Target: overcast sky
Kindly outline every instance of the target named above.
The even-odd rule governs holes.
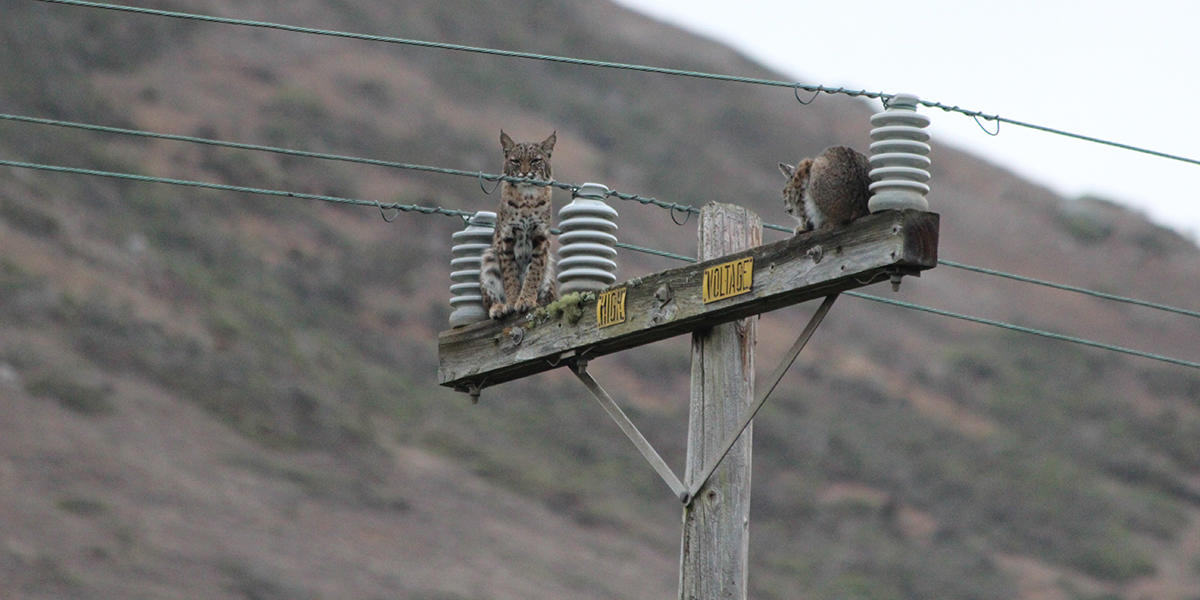
[[[1087,1],[1049,0],[912,0],[905,2],[874,0],[837,1],[707,0],[616,0],[621,4],[728,44],[788,77],[808,83],[891,92],[910,92],[930,100],[1200,160],[1200,114],[1191,103],[1200,98],[1200,0]],[[949,142],[1048,186],[1067,197],[1094,194],[1125,203],[1200,241],[1200,184],[1200,165],[1153,157],[1004,124],[996,138],[984,134],[969,116],[923,108],[933,120],[934,143]],[[846,97],[822,95],[818,102],[844,101]]]

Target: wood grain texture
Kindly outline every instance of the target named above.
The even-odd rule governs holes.
[[[681,553],[679,598],[686,600],[742,600],[746,599],[749,529],[752,424],[738,439],[707,483],[684,508]],[[692,363],[685,479],[690,489],[738,428],[753,398],[754,384],[754,347],[756,339],[756,319],[746,318],[694,331],[692,341]],[[700,258],[716,258],[761,245],[762,227],[760,218],[741,206],[709,203],[701,211],[699,233]]]
[[[830,232],[808,233],[708,260],[615,284],[609,289],[626,287],[625,322],[598,329],[595,298],[582,303],[582,317],[573,323],[568,319],[519,315],[500,321],[483,321],[439,334],[439,383],[463,391],[475,384],[481,388],[562,366],[577,356],[595,357],[802,302],[886,280],[886,275],[896,270],[910,275],[936,266],[939,217],[934,213],[915,211],[886,211],[862,218],[844,228]],[[744,256],[754,257],[753,285],[751,292],[707,304],[702,303],[701,280],[705,268]]]

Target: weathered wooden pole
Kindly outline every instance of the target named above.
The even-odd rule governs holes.
[[[744,600],[747,595],[747,584],[752,426],[747,428],[704,487],[697,491],[694,500],[684,508],[679,591],[679,600]],[[754,371],[755,319],[751,317],[696,331],[693,335],[691,385],[685,481],[691,488],[738,426],[753,397]],[[702,209],[699,227],[699,259],[703,261],[762,244],[762,222],[757,215],[740,206],[710,203]],[[737,292],[737,284],[727,289]]]

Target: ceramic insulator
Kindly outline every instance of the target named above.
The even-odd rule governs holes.
[[[572,202],[560,209],[558,216],[560,230],[557,269],[560,295],[584,291],[594,291],[607,287],[616,281],[616,219],[618,212],[603,201],[610,189],[600,184],[586,182],[574,193]]]
[[[868,204],[870,212],[905,209],[928,210],[928,203],[925,197],[930,190],[928,183],[930,176],[929,169],[930,135],[926,128],[930,122],[929,117],[917,112],[918,98],[910,94],[897,94],[891,100],[887,109],[871,117],[870,174],[872,181],[870,188],[872,195]]]
[[[450,326],[455,328],[488,318],[483,306],[480,285],[481,260],[483,252],[491,245],[496,216],[495,212],[479,211],[469,218],[467,225],[463,230],[452,234],[451,284],[450,289],[452,296],[449,302],[452,309],[449,319]]]

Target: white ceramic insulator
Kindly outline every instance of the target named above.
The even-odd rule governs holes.
[[[887,109],[872,116],[870,120],[873,127],[870,133],[871,197],[868,204],[870,212],[907,209],[928,210],[926,195],[930,190],[928,183],[930,176],[929,170],[930,135],[926,128],[930,122],[929,117],[917,112],[918,98],[910,94],[897,94],[891,100]]]
[[[491,245],[496,216],[495,212],[479,211],[469,218],[466,228],[452,234],[451,284],[450,289],[452,296],[449,302],[452,309],[449,319],[450,327],[459,327],[487,319],[487,314],[483,307],[480,289],[481,254]]]
[[[616,281],[616,219],[618,212],[603,201],[610,190],[605,186],[594,183],[585,183],[574,193],[572,201],[558,212],[559,242],[557,274],[560,295],[578,292],[604,289]]]

